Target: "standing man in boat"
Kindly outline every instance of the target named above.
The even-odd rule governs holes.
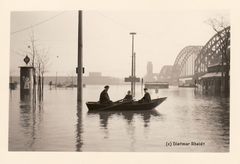
[[[145,88],[144,89],[144,93],[145,93],[143,98],[138,101],[139,103],[150,102],[151,102],[151,97],[149,93],[146,91],[149,89]]]
[[[109,86],[107,85],[103,88],[105,89],[101,92],[99,101],[101,102],[99,103],[112,103],[112,102],[109,97],[108,92]]]

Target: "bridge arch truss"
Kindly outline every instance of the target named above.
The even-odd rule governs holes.
[[[201,76],[205,74],[209,71],[207,68],[221,65],[216,72],[220,72],[223,67],[225,66],[229,67],[230,63],[230,26],[226,28],[214,35],[204,46],[201,50],[195,61],[195,65],[194,69],[195,79],[197,79]]]
[[[194,72],[195,64],[195,60],[200,52],[200,51],[202,48],[202,46],[188,46],[184,48],[180,51],[180,52],[175,60],[172,71],[172,75],[173,79],[172,80],[174,84],[178,83],[179,79],[182,78],[191,78],[194,76],[195,70]]]

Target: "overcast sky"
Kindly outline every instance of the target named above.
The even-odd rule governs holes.
[[[135,47],[137,67],[136,73],[139,78],[146,74],[146,66],[148,61],[152,61],[154,72],[159,73],[163,65],[173,65],[175,59],[180,51],[185,47],[191,45],[203,45],[215,34],[211,27],[204,22],[208,19],[222,16],[229,20],[229,16],[227,11],[199,11],[140,11],[83,11],[83,64],[86,70],[85,75],[91,72],[102,72],[103,76],[126,77],[130,75],[131,69],[131,37],[128,32],[136,32],[135,41]],[[10,59],[11,75],[19,75],[19,66],[24,65],[23,59],[29,50],[27,45],[30,45],[30,36],[33,30],[34,32],[37,47],[39,51],[48,49],[49,60],[50,64],[46,75],[55,75],[57,71],[59,75],[75,75],[75,69],[77,65],[78,15],[78,11],[56,11],[52,12],[41,11],[37,12],[11,12],[11,36]],[[26,28],[32,26],[32,28]]]

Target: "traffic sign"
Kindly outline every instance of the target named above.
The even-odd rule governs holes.
[[[25,58],[24,59],[24,63],[25,61],[26,65],[29,63],[30,59],[27,54]]]
[[[126,80],[123,81],[128,82],[140,82],[140,78],[130,76],[124,79]]]

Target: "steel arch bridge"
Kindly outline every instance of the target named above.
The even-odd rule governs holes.
[[[202,48],[202,46],[188,46],[184,48],[180,51],[180,52],[175,60],[172,71],[172,83],[175,84],[179,84],[179,79],[187,78],[191,78],[191,80],[194,76],[194,71],[195,65],[194,67],[195,61],[195,60],[197,56]]]
[[[162,82],[166,82],[170,83],[172,78],[172,70],[173,66],[171,65],[164,65],[161,69],[160,74],[159,72],[158,80]]]
[[[215,68],[219,68],[214,72],[218,72],[223,71],[224,68],[226,73],[226,69],[229,70],[230,62],[230,26],[226,28],[214,35],[205,45],[201,50],[195,61],[195,65],[194,69],[195,79],[198,80],[200,76],[204,75],[208,72],[210,67],[219,66]]]

